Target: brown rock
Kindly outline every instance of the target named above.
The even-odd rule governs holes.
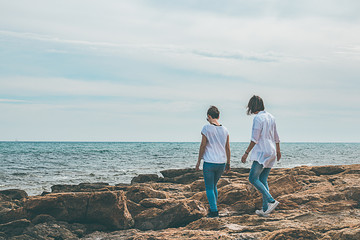
[[[168,195],[164,192],[156,190],[155,190],[149,186],[145,185],[134,185],[132,186],[127,188],[127,190],[126,197],[132,201],[138,203],[143,199],[148,198],[156,198],[163,199],[168,198]]]
[[[120,191],[118,192],[107,192],[101,193],[99,192],[92,195],[89,200],[87,210],[86,218],[86,222],[97,223],[107,226],[110,229],[126,229],[130,228],[134,225],[134,221],[127,208],[127,201],[124,192]]]
[[[239,214],[252,214],[255,212],[256,208],[256,201],[252,200],[240,200],[242,201],[237,201],[237,202],[231,205],[231,209],[236,211]],[[258,207],[260,210],[260,203],[257,205],[259,205]]]
[[[28,197],[28,195],[25,191],[17,189],[7,189],[9,190],[4,190],[0,191],[0,195],[3,195],[8,197],[12,200],[21,200]]]
[[[279,196],[286,194],[290,194],[296,192],[298,192],[302,187],[297,181],[295,177],[291,175],[287,175],[282,177],[277,178],[274,180],[269,182],[269,185],[270,191],[273,197],[276,198]]]
[[[318,239],[318,237],[316,233],[310,230],[300,228],[298,229],[289,228],[287,229],[283,229],[275,231],[269,234],[265,237],[265,239],[270,240],[297,240],[314,239]]]
[[[228,185],[227,185],[219,189],[218,190],[218,202],[221,204],[226,204],[230,205],[241,200],[245,200],[251,198],[250,193],[248,189],[248,186],[244,184],[240,184],[235,183]]]
[[[52,216],[57,220],[69,222],[94,223],[105,225],[110,229],[126,229],[133,226],[133,220],[127,208],[125,194],[121,191],[116,192],[106,192],[84,193],[64,193],[52,194],[30,198],[25,203],[24,209],[29,213],[30,218],[33,218],[41,214],[47,214]]]
[[[28,216],[27,212],[22,209],[24,208],[18,207],[14,208],[2,208],[0,211],[0,223],[5,223],[21,219],[24,219],[28,217]]]
[[[199,179],[201,180],[197,180],[190,184],[190,187],[191,191],[196,192],[206,191],[205,190],[205,184],[203,179]],[[222,187],[230,184],[230,181],[228,179],[220,178],[218,182],[217,187],[218,189]]]
[[[158,178],[160,177],[156,174],[141,174],[135,177],[131,180],[131,184],[139,183],[143,183],[154,182],[161,181],[162,178]]]
[[[316,173],[316,175],[332,175],[340,173],[345,171],[345,169],[341,166],[331,165],[333,166],[320,166],[312,167],[311,170],[312,171]]]
[[[33,219],[32,218],[32,223],[36,225],[37,224],[43,223],[46,222],[53,222],[57,220],[53,217],[53,216],[45,214],[41,214],[37,216]]]
[[[147,208],[158,208],[162,209],[163,207],[167,205],[173,204],[177,201],[174,199],[160,199],[152,198],[149,198],[141,200],[139,204],[144,207]]]
[[[200,202],[193,200],[182,200],[171,201],[167,204],[162,202],[162,209],[156,208],[150,208],[135,216],[135,227],[142,230],[158,229],[162,229],[172,227],[180,227],[185,225],[202,217],[206,214],[206,210]]]
[[[110,185],[107,183],[81,183],[77,185],[55,185],[51,187],[52,193],[71,192],[92,192],[90,191],[99,190],[107,187]]]
[[[162,174],[164,178],[174,178],[176,177],[185,175],[186,174],[199,172],[192,168],[188,168],[186,169],[170,169],[161,171],[161,175]]]
[[[130,213],[132,217],[133,217],[145,210],[147,209],[138,203],[136,203],[130,200],[127,200],[127,206],[128,210]]]
[[[360,224],[359,226],[351,228],[346,228],[336,231],[331,231],[325,235],[328,236],[328,239],[337,240],[359,240],[360,238]]]
[[[203,174],[201,171],[197,171],[194,169],[169,169],[171,170],[167,170],[161,171],[161,173],[164,177],[164,182],[170,182],[175,183],[186,184],[191,183],[197,180],[203,176]]]
[[[13,236],[20,235],[23,233],[24,229],[28,227],[31,223],[29,220],[25,219],[21,219],[19,220],[15,220],[15,221],[3,224],[0,224],[0,232],[2,232],[6,234],[8,236]]]
[[[28,228],[24,230],[24,238],[22,239],[27,239],[26,237],[30,237],[28,239],[32,238],[37,239],[60,239],[75,240],[79,239],[79,237],[83,236],[85,232],[86,231],[84,226],[80,225],[80,226],[76,225],[76,226],[71,225],[64,222],[44,222],[46,223],[41,223],[33,226],[29,226]]]

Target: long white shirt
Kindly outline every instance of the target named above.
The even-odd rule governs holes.
[[[215,126],[210,124],[206,124],[203,128],[201,132],[207,139],[207,143],[203,157],[203,158],[205,162],[214,163],[226,163],[226,159],[227,161],[225,146],[227,141],[228,131],[224,126]]]
[[[272,168],[276,160],[276,143],[280,142],[276,127],[275,118],[269,113],[265,111],[261,111],[255,116],[253,120],[252,133],[251,141],[255,142],[256,144],[253,149],[250,156],[250,161],[257,161],[261,164],[263,164],[264,168]]]

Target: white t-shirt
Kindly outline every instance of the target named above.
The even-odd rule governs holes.
[[[217,126],[210,124],[206,124],[203,128],[201,132],[207,139],[207,143],[203,157],[204,161],[210,163],[226,163],[227,159],[226,154],[225,147],[227,140],[228,135],[228,130],[223,126]]]
[[[261,111],[255,116],[253,120],[252,133],[251,141],[255,142],[256,144],[253,149],[250,156],[250,161],[257,161],[261,164],[263,164],[264,168],[270,168],[274,165],[276,158],[276,143],[280,142],[275,123],[275,118],[269,113],[265,111]]]

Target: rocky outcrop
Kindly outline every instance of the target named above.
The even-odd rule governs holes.
[[[269,184],[272,194],[280,203],[277,209],[267,219],[254,214],[255,210],[261,208],[262,197],[248,181],[249,169],[242,168],[234,169],[220,179],[218,186],[218,204],[220,212],[220,218],[206,218],[207,202],[202,173],[191,169],[166,170],[161,172],[162,178],[154,174],[141,175],[134,178],[131,185],[123,184],[112,186],[105,183],[87,183],[76,185],[58,185],[52,187],[52,192],[37,196],[29,196],[22,190],[8,190],[0,192],[0,239],[204,239],[360,239],[360,165],[344,165],[340,166],[298,167],[290,169],[272,169],[269,179]]]
[[[127,201],[124,191],[110,191],[108,192],[97,192],[91,193],[87,192],[75,193],[61,193],[51,194],[44,196],[40,196],[27,199],[24,204],[24,209],[27,213],[29,218],[32,219],[41,214],[46,214],[51,216],[60,221],[86,223],[94,223],[106,226],[110,229],[127,229],[133,227],[134,221],[127,208]]]

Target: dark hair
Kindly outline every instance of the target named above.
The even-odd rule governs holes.
[[[219,117],[220,113],[217,107],[213,106],[210,106],[210,107],[207,112],[208,116],[209,115],[214,119],[220,118]]]
[[[261,97],[254,95],[250,98],[247,108],[247,114],[250,115],[256,113],[254,112],[263,111],[265,109],[263,101]]]

